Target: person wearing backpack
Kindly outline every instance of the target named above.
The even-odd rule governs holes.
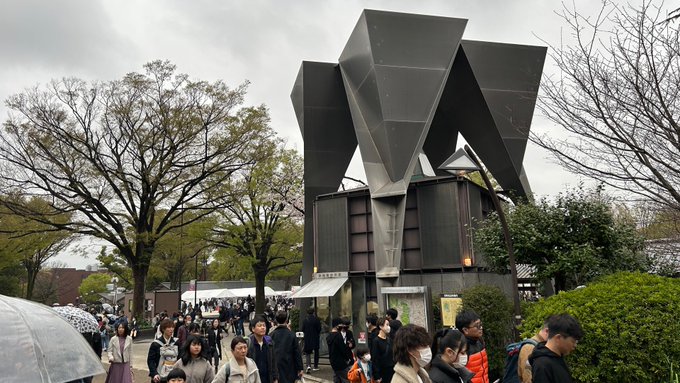
[[[150,345],[147,360],[147,366],[149,370],[149,375],[152,379],[152,383],[165,382],[168,374],[172,369],[178,357],[178,349],[177,338],[172,337],[174,330],[174,322],[167,318],[162,320],[159,327],[162,333],[161,337],[154,340]]]
[[[261,383],[259,371],[256,364],[252,359],[247,357],[248,351],[248,343],[242,336],[235,336],[231,342],[232,358],[220,368],[212,383]]]
[[[503,382],[513,382],[532,383],[532,369],[528,359],[531,354],[538,343],[546,342],[548,337],[548,326],[546,321],[538,332],[531,338],[527,339],[520,343],[517,355],[518,355],[515,365],[518,379],[512,380],[508,374],[508,370],[506,367],[506,375],[508,380],[504,377]]]
[[[572,383],[573,379],[564,358],[576,349],[578,342],[583,336],[583,332],[577,320],[569,314],[553,315],[548,320],[548,338],[546,343],[541,343],[536,346],[529,358],[532,368],[532,383]]]

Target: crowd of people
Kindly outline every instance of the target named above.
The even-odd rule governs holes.
[[[148,350],[147,365],[151,382],[225,383],[230,382],[274,383],[296,383],[306,373],[318,371],[322,325],[313,308],[309,308],[301,324],[304,340],[302,349],[289,325],[289,315],[285,305],[273,315],[251,315],[247,308],[252,302],[244,301],[218,307],[219,318],[201,320],[201,311],[190,310],[188,305],[185,313],[161,314],[157,317],[157,335]],[[348,318],[333,318],[326,340],[334,383],[489,383],[489,360],[483,337],[484,333],[482,319],[473,311],[464,311],[457,315],[454,327],[442,329],[432,334],[422,327],[413,324],[401,325],[396,309],[389,309],[384,316],[368,315],[366,321],[367,334],[365,342],[357,344]],[[517,355],[502,382],[543,383],[572,382],[570,372],[563,358],[574,350],[583,333],[577,321],[568,314],[551,316],[533,337],[518,343]],[[132,326],[124,316],[102,326],[114,329],[104,348],[110,364],[106,383],[129,383],[133,382],[132,357]],[[231,326],[235,336],[230,343],[232,357],[223,364],[222,341],[228,334]],[[251,335],[245,336],[238,323],[247,322]],[[221,313],[231,310],[230,315]]]
[[[489,360],[483,337],[482,319],[474,311],[464,311],[457,315],[454,328],[441,329],[431,336],[424,327],[411,324],[402,326],[395,309],[390,309],[385,316],[368,315],[366,323],[367,335],[367,347],[363,345],[356,346],[348,321],[336,317],[332,322],[332,329],[327,338],[330,362],[334,373],[333,379],[335,383],[489,383]],[[543,383],[572,383],[571,375],[563,357],[572,352],[583,335],[579,323],[569,314],[551,316],[546,320],[542,328],[535,336],[520,343],[517,349],[518,357],[508,359],[507,373],[502,382]]]
[[[263,315],[254,315],[248,324],[251,334],[247,337],[236,335],[230,343],[232,358],[220,367],[222,356],[221,342],[227,331],[220,326],[220,319],[213,319],[210,326],[203,335],[200,326],[196,323],[192,323],[191,315],[187,315],[179,329],[175,328],[175,321],[169,318],[160,319],[159,326],[160,336],[152,342],[148,353],[147,364],[151,381],[155,383],[165,381],[172,382],[215,383],[238,382],[279,383],[291,383],[303,376],[302,355],[295,335],[289,328],[287,311],[279,310],[274,317],[274,324]]]

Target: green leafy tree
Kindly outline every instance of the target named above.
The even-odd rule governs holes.
[[[72,77],[52,82],[43,89],[38,87],[10,97],[5,102],[11,114],[0,137],[0,159],[4,167],[0,175],[0,186],[20,195],[47,195],[54,211],[74,214],[72,222],[62,223],[4,198],[0,198],[0,204],[31,219],[58,229],[102,239],[110,243],[125,260],[132,273],[134,284],[133,312],[139,318],[142,313],[147,276],[158,240],[183,226],[221,209],[229,202],[220,191],[221,185],[229,180],[234,172],[253,161],[248,149],[270,131],[263,132],[260,125],[245,125],[235,114],[243,100],[247,84],[231,89],[222,82],[193,81],[186,74],[176,74],[176,67],[167,61],[154,61],[144,65],[145,73],[130,73],[116,81],[88,83]],[[181,219],[192,213],[193,219]]]
[[[82,281],[79,288],[79,292],[83,299],[86,303],[94,303],[99,301],[99,293],[103,293],[107,291],[107,284],[111,283],[111,277],[109,274],[101,273],[95,273],[90,275]]]
[[[196,278],[195,266],[197,261],[208,259],[214,250],[214,245],[208,240],[216,221],[212,217],[204,217],[199,220],[192,220],[191,224],[187,225],[181,230],[170,234],[159,241],[154,254],[154,264],[150,267],[153,273],[161,277],[163,281],[169,281],[172,289],[179,289],[182,281]],[[192,219],[190,214],[183,219]]]
[[[25,271],[25,299],[32,299],[36,279],[45,264],[57,254],[71,244],[73,237],[69,232],[56,229],[50,226],[33,220],[8,209],[3,209],[0,219],[1,234],[4,238],[2,248],[9,258],[15,257]],[[15,195],[6,197],[18,204],[24,204],[29,212],[41,216],[48,216],[56,222],[61,224],[68,223],[71,218],[71,213],[61,213],[51,208],[46,200],[38,197],[34,197],[25,201],[21,197]]]
[[[583,288],[559,294],[532,304],[523,324],[523,335],[532,336],[540,327],[545,319],[551,315],[567,313],[575,317],[583,328],[584,336],[573,353],[567,356],[567,363],[570,367],[575,382],[666,383],[671,362],[676,366],[680,361],[680,344],[677,340],[677,335],[680,331],[680,323],[677,319],[677,313],[680,308],[680,280],[640,273],[621,272],[603,277]]]
[[[291,267],[301,264],[301,248],[302,238],[300,205],[297,204],[302,200],[302,160],[295,150],[286,149],[279,139],[273,138],[259,146],[250,148],[257,153],[251,155],[262,159],[241,169],[238,177],[234,177],[225,186],[225,194],[235,197],[226,210],[219,212],[222,222],[215,228],[214,245],[229,250],[221,254],[234,255],[244,259],[225,262],[240,265],[246,260],[252,269],[256,284],[256,312],[260,313],[264,312],[264,284],[268,275],[278,270],[287,270]],[[258,116],[244,115],[244,119],[255,119],[253,123],[263,124],[268,128],[269,118],[265,111]]]
[[[628,217],[616,217],[609,203],[599,188],[589,193],[581,190],[560,194],[553,203],[543,199],[534,203],[521,203],[508,209],[507,218],[517,262],[534,266],[537,280],[553,279],[555,291],[567,290],[592,280],[598,276],[621,271],[647,270],[649,264],[643,252],[643,239],[637,232],[634,222]],[[475,247],[484,254],[491,267],[500,272],[507,272],[508,259],[501,229],[497,216],[492,214],[478,226],[474,233]]]

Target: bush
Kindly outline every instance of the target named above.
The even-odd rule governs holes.
[[[435,329],[439,329],[443,328],[443,322],[441,314],[441,299],[439,295],[434,295],[431,300],[432,304],[433,324]]]
[[[680,333],[680,322],[677,317],[680,307],[680,280],[645,274],[624,272],[604,277],[584,288],[559,294],[532,305],[523,327],[524,335],[529,336],[536,332],[545,318],[554,314],[569,313],[579,320],[584,331],[584,337],[573,354],[566,358],[576,382],[621,382],[649,383],[667,381],[669,361],[677,366],[680,359],[680,343],[677,338]]]
[[[463,291],[462,295],[463,301],[462,310],[473,310],[479,315],[483,323],[484,339],[489,360],[489,376],[491,382],[502,376],[504,371],[505,355],[505,345],[511,342],[512,316],[512,304],[503,292],[496,286],[479,285]]]
[[[300,331],[300,325],[301,327],[300,318],[300,309],[298,308],[293,308],[289,310],[289,322],[291,330],[294,332]]]

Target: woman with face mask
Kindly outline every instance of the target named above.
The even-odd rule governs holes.
[[[395,335],[393,344],[395,365],[394,368],[394,375],[392,379],[392,383],[432,383],[432,382],[425,368],[432,360],[432,353],[430,347],[432,339],[423,327],[412,324],[408,324],[400,328]]]
[[[431,363],[431,367],[429,371],[429,376],[433,383],[469,383],[475,375],[464,366],[467,364],[467,342],[465,336],[459,331],[455,329],[445,329],[439,331],[435,334],[432,346],[432,351],[435,355]]]
[[[374,380],[379,383],[390,383],[392,380],[394,364],[392,344],[389,335],[391,330],[390,325],[389,318],[383,317],[377,323],[379,329],[379,333],[372,342],[372,346],[370,352],[372,359],[373,366]]]

